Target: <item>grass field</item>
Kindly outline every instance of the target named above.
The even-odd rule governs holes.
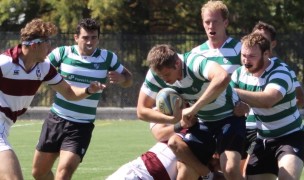
[[[105,120],[101,121],[96,121],[92,140],[88,151],[83,161],[78,168],[72,179],[75,180],[103,180],[123,164],[137,157],[151,147],[155,142],[149,130],[149,123],[137,120],[123,121],[108,121]],[[18,121],[13,127],[9,136],[10,142],[14,149],[21,163],[23,174],[25,180],[32,180],[31,173],[32,160],[35,147],[42,125],[42,121]],[[301,180],[304,180],[304,173],[302,173]],[[56,164],[53,169],[55,173]]]
[[[89,149],[83,161],[78,168],[72,179],[75,180],[102,180],[117,169],[123,164],[137,157],[142,153],[149,149],[155,142],[149,130],[149,123],[144,122],[137,120],[133,120],[131,121],[96,121],[92,139]],[[38,139],[42,124],[42,121],[18,121],[13,127],[9,136],[9,140],[15,151],[20,161],[24,177],[25,180],[32,180],[31,173],[32,160],[36,144]]]

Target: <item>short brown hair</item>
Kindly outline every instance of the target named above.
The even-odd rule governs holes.
[[[226,5],[221,1],[218,0],[214,1],[210,0],[202,6],[201,11],[201,16],[203,19],[203,15],[206,10],[214,11],[218,10],[220,11],[223,18],[225,20],[229,18],[229,11]]]
[[[152,47],[147,56],[147,61],[150,68],[155,71],[155,70],[159,71],[160,70],[164,67],[171,68],[175,68],[175,64],[178,59],[178,56],[175,49],[170,45],[166,44],[159,44],[161,45],[156,45],[153,47]]]
[[[242,45],[243,45],[247,46],[252,47],[256,45],[258,45],[259,46],[262,53],[263,53],[268,50],[270,50],[270,41],[265,37],[259,33],[253,33],[249,34],[245,36],[241,39]]]
[[[57,34],[57,27],[53,24],[50,22],[45,22],[41,19],[35,19],[27,23],[25,27],[21,29],[20,33],[21,35],[21,41],[27,41],[39,38],[47,38],[49,37]]]
[[[272,41],[276,40],[276,31],[274,27],[274,26],[271,25],[262,21],[259,21],[254,27],[252,31],[253,32],[257,30],[263,30],[269,33],[271,38],[271,42]]]

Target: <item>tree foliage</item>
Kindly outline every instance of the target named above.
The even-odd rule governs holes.
[[[199,0],[147,0],[145,1],[137,0],[42,0],[38,1],[34,0],[0,0],[0,30],[5,31],[9,30],[14,31],[18,31],[27,22],[34,18],[39,17],[53,22],[59,27],[61,32],[72,32],[79,20],[85,17],[91,17],[100,20],[102,27],[102,32],[148,33],[171,32],[181,33],[202,32],[200,12],[201,5],[207,1]],[[258,20],[263,20],[272,24],[276,27],[279,33],[294,31],[304,31],[304,19],[302,9],[304,5],[304,1],[292,0],[260,0],[259,2],[248,0],[241,1],[227,0],[223,0],[227,5],[231,14],[229,30],[230,33],[248,33]]]

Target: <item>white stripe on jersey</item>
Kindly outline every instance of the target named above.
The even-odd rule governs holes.
[[[110,69],[121,74],[124,68],[120,63],[115,53],[102,49],[96,49],[94,53],[90,56],[80,56],[77,44],[72,46],[65,46],[59,47],[53,50],[48,57],[55,67],[59,68],[61,73],[65,78],[69,84],[81,87],[87,87],[92,80],[97,80],[104,84],[107,77],[107,74]],[[99,92],[99,94],[95,94],[85,99],[78,101],[69,101],[64,98],[58,93],[56,94],[55,101],[53,105],[52,110],[56,113],[61,117],[68,120],[76,122],[81,122],[85,123],[94,121],[96,116],[96,108],[98,104],[100,95],[101,95],[102,91]],[[85,107],[88,110],[84,110]]]

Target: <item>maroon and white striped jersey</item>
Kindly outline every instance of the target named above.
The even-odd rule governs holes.
[[[42,82],[44,82],[47,84],[52,85],[60,83],[63,79],[57,72],[55,68],[48,62],[40,62],[35,65],[30,71],[26,71],[24,67],[23,61],[19,57],[21,53],[21,44],[15,47],[7,50],[2,54],[0,56],[0,118],[11,119],[14,123],[17,119],[17,117],[24,113],[31,103],[36,93]]]

